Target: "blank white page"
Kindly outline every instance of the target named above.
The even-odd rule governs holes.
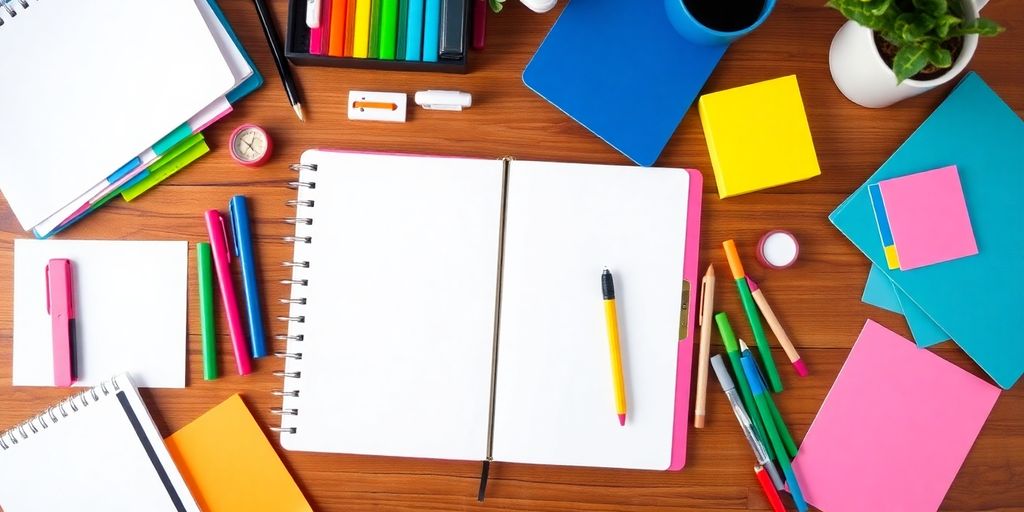
[[[670,464],[673,434],[679,325],[689,184],[689,175],[683,170],[515,161],[511,165],[508,189],[498,360],[493,459],[514,462],[666,470]],[[616,292],[628,410],[626,427],[620,426],[615,410],[609,350],[603,310],[600,276],[604,266],[612,270]]]
[[[58,406],[52,410],[56,423],[46,411],[32,421],[32,427],[23,426],[27,439],[16,429],[12,434],[19,443],[13,444],[7,434],[2,437],[7,449],[0,450],[0,510],[7,512],[68,511],[149,512],[199,512],[199,509],[164,445],[161,437],[134,387],[124,375],[116,377],[120,391],[107,381],[106,394],[100,389],[95,390],[96,399],[90,391],[85,392],[85,406],[80,396],[72,398],[78,411],[74,411],[66,399],[62,403],[64,414]],[[151,447],[152,458],[143,443]],[[160,471],[164,473],[166,484],[161,478]]]
[[[303,171],[298,180],[316,184],[314,189],[303,188],[298,199],[314,201],[314,206],[299,208],[298,216],[312,219],[312,225],[298,225],[298,236],[311,236],[311,244],[296,243],[294,261],[309,262],[309,268],[296,268],[293,278],[308,280],[308,286],[294,285],[291,298],[306,298],[306,304],[291,306],[291,317],[305,317],[302,323],[292,322],[288,333],[304,337],[288,344],[288,352],[302,353],[302,360],[288,360],[286,370],[301,372],[301,378],[285,379],[285,390],[299,389],[299,396],[284,398],[284,408],[297,410],[297,415],[283,417],[283,426],[296,428],[296,434],[282,433],[282,446],[294,450],[471,460],[482,460],[486,453],[503,167],[502,161],[323,152],[306,152],[301,162],[318,165],[318,171]]]
[[[120,168],[233,87],[236,80],[194,0],[106,0],[99,2],[72,0],[30,0],[27,10],[16,2],[10,4],[20,13],[12,18],[0,8],[0,46],[6,50],[3,58],[4,94],[11,99],[0,110],[0,125],[6,128],[0,140],[0,188],[24,229],[30,229]]]
[[[93,386],[117,372],[130,371],[138,385],[145,387],[180,388],[185,387],[187,330],[188,251],[187,242],[149,241],[18,240],[14,243],[14,298],[13,385],[18,386],[53,386],[52,324],[46,306],[45,269],[50,258],[72,259],[78,344],[79,377],[76,386]]]

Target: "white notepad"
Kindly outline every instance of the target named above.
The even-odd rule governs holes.
[[[19,240],[14,243],[14,309],[13,386],[54,386],[51,318],[47,312],[45,269],[50,258],[66,258],[71,260],[74,283],[78,351],[79,386],[93,386],[109,376],[122,371],[130,371],[138,385],[143,387],[184,388],[186,380],[188,251],[186,242],[149,241]]]
[[[536,162],[423,157],[312,151],[303,154],[298,199],[288,351],[284,383],[282,444],[286,449],[465,460],[486,460],[664,470],[672,464],[678,376],[682,375],[688,388],[689,368],[677,368],[681,320],[685,321],[683,271],[686,249],[691,174],[682,170]],[[614,409],[612,379],[599,276],[606,265],[615,273],[629,403],[627,427],[620,427]]]
[[[149,512],[200,512],[198,507],[163,443],[160,435],[130,378],[124,373],[89,390],[66,399],[6,432],[0,432],[0,508],[5,512],[66,511]]]
[[[0,108],[0,125],[7,129],[0,141],[0,188],[23,228],[28,230],[107,177],[232,88],[236,79],[194,0],[106,0],[98,3],[73,0],[27,0],[28,9],[15,2],[8,3],[18,14],[13,17],[0,7],[0,47],[7,49],[3,58],[4,94],[17,99]]]

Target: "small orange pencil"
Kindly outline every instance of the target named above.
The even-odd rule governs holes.
[[[763,466],[758,465],[754,467],[756,477],[762,488],[774,512],[787,512],[778,493],[773,484],[768,473]]]

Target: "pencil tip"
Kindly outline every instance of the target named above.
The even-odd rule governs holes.
[[[792,362],[792,366],[793,365],[797,373],[801,377],[806,377],[809,373],[805,364],[802,359],[798,359]]]
[[[618,414],[618,418],[619,420],[620,426],[624,426],[625,424],[626,418],[626,414],[622,413],[624,414]]]
[[[305,122],[303,110],[301,104],[302,103],[297,103],[293,105],[294,110],[298,118],[301,122]]]
[[[738,340],[741,350],[741,351],[745,351],[749,350],[749,348],[742,339],[740,339]]]
[[[712,278],[715,274],[714,268],[713,264],[709,264],[706,272],[706,276],[711,276]]]

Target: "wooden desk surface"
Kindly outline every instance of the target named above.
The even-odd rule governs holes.
[[[291,230],[278,220],[290,214],[284,200],[295,196],[282,184],[293,175],[286,169],[305,149],[320,147],[421,152],[481,157],[512,155],[523,158],[619,164],[629,161],[525,88],[519,75],[558,13],[534,15],[512,0],[501,15],[490,17],[488,50],[472,54],[472,72],[467,75],[396,73],[320,68],[296,68],[309,121],[300,125],[286,100],[250,1],[222,0],[223,7],[266,79],[266,86],[237,105],[235,112],[205,133],[213,152],[130,205],[116,201],[60,236],[65,239],[183,239],[194,243],[206,239],[202,210],[225,207],[231,194],[246,193],[252,200],[269,331],[282,330],[272,318],[286,310],[276,302],[286,288],[276,283],[289,273],[277,263],[289,257],[291,248],[277,240]],[[848,102],[831,82],[827,62],[829,41],[844,20],[817,0],[785,0],[759,31],[734,45],[704,88],[713,91],[797,73],[823,173],[811,181],[719,201],[697,113],[688,114],[658,164],[701,168],[705,174],[702,267],[710,260],[725,271],[720,241],[733,236],[749,256],[756,239],[769,228],[784,227],[796,233],[802,243],[801,261],[790,270],[766,272],[751,261],[747,266],[764,287],[811,370],[811,377],[801,379],[783,367],[786,391],[777,402],[798,441],[802,438],[867,317],[909,336],[901,318],[859,302],[869,262],[827,221],[827,214],[886,159],[943,98],[952,84],[884,110],[865,109]],[[485,504],[474,501],[480,464],[286,452],[278,450],[316,510],[521,510],[542,511],[611,510],[769,510],[752,473],[753,459],[721,393],[711,385],[706,429],[690,431],[687,468],[679,473],[645,472],[496,464]],[[1024,389],[1020,386],[1002,395],[943,504],[945,510],[1024,510]],[[168,435],[232,394],[240,391],[264,428],[279,423],[267,410],[280,402],[269,393],[281,382],[270,374],[283,364],[274,357],[258,361],[254,375],[203,382],[194,265],[190,263],[189,388],[142,391],[161,431]],[[26,237],[5,205],[0,210],[0,312],[0,426],[9,427],[65,395],[65,389],[11,388],[12,239]],[[1020,114],[1024,114],[1024,4],[1014,0],[993,0],[985,13],[1009,28],[1001,37],[983,40],[971,66]],[[350,89],[412,92],[429,88],[471,91],[475,106],[462,113],[428,112],[412,107],[409,122],[400,125],[348,122],[344,103]],[[226,137],[241,122],[255,122],[269,129],[275,140],[275,156],[267,166],[254,170],[236,165],[229,156]],[[935,352],[978,375],[983,373],[951,343],[937,346]],[[734,288],[720,285],[717,303],[734,317],[742,315]],[[225,332],[220,333],[221,367],[231,369],[232,358]],[[273,0],[272,8],[283,30],[287,1]]]

